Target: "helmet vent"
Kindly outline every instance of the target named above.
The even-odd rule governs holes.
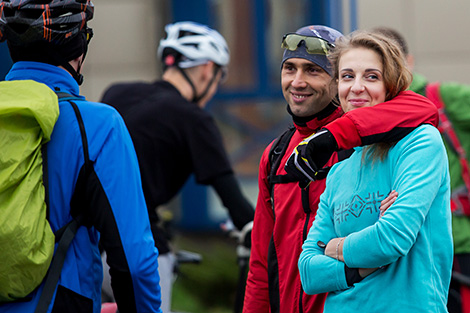
[[[179,38],[185,37],[188,36],[195,36],[200,35],[200,34],[185,30],[180,30],[178,37]]]
[[[189,47],[193,47],[197,49],[199,46],[199,44],[197,43],[184,43],[181,45]]]

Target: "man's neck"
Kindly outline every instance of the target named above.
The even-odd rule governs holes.
[[[81,74],[78,71],[79,66],[81,61],[81,57],[80,57],[78,58],[77,58],[68,62],[73,69],[78,73],[76,74]],[[69,72],[69,70],[64,67],[60,65],[57,66],[62,69],[63,69],[73,77],[73,74]]]
[[[162,77],[163,80],[168,82],[171,84],[178,90],[182,97],[189,101],[192,101],[193,95],[193,91],[189,83],[180,72],[178,69],[174,68],[168,68],[164,73]]]

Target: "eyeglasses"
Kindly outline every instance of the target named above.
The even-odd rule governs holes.
[[[312,37],[300,35],[294,33],[290,33],[283,36],[281,47],[287,49],[291,51],[296,51],[302,41],[304,42],[306,49],[309,54],[316,54],[327,55],[330,49],[334,48],[334,44],[332,44],[323,39],[316,37]]]
[[[221,72],[221,77],[218,83],[219,85],[223,84],[227,80],[228,72],[228,68],[225,66],[216,65],[216,67],[214,67],[214,74],[216,76],[220,70]]]

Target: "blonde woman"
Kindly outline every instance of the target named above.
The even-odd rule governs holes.
[[[298,263],[303,288],[307,294],[328,293],[323,312],[446,312],[447,294],[450,280],[453,254],[452,247],[449,174],[446,152],[437,128],[423,124],[398,142],[381,143],[357,148],[350,158],[335,165],[329,173],[325,191],[321,196],[316,218],[310,230]],[[412,79],[411,72],[406,68],[404,57],[395,43],[380,35],[363,32],[355,32],[348,36],[340,39],[330,57],[338,87],[338,93],[341,106],[345,112],[374,105],[391,99],[400,93],[412,93],[407,91]],[[397,198],[385,212],[380,211],[381,200]]]

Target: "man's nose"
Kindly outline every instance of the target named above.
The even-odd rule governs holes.
[[[296,88],[302,88],[306,87],[305,73],[301,70],[300,70],[296,72],[294,79],[292,82],[292,86]]]

